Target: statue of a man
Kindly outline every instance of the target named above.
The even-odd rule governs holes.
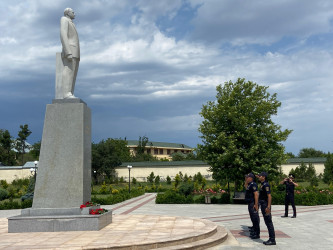
[[[73,20],[75,17],[74,11],[70,8],[66,8],[64,11],[64,16],[61,18],[60,35],[62,46],[62,55],[64,67],[62,73],[62,80],[63,90],[64,96],[62,97],[66,99],[69,98],[76,98],[74,95],[74,90],[76,78],[79,66],[80,56],[80,51],[79,38]]]

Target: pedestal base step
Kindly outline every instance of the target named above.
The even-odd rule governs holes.
[[[100,215],[59,215],[37,216],[27,216],[21,215],[8,218],[8,232],[11,233],[34,232],[48,232],[71,231],[97,231],[103,228],[112,222],[112,211],[110,211]]]

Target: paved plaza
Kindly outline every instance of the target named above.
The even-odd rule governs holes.
[[[115,205],[106,205],[101,207],[112,209],[117,223],[117,218],[128,218],[125,216],[131,216],[141,218],[145,217],[148,222],[148,217],[155,218],[158,216],[173,216],[191,218],[195,221],[197,219],[205,219],[225,228],[228,232],[228,239],[223,243],[210,249],[307,249],[333,249],[333,205],[319,206],[297,206],[297,218],[280,218],[284,213],[284,206],[280,205],[276,205],[272,207],[273,221],[276,233],[277,246],[265,246],[261,243],[268,239],[268,233],[262,217],[260,217],[261,235],[261,239],[256,240],[252,240],[248,237],[249,233],[247,229],[250,223],[246,205],[194,204],[155,204],[155,198],[156,194],[145,194],[145,195],[131,199]],[[20,210],[0,210],[0,248],[4,247],[9,237],[14,238],[11,234],[6,233],[4,228],[7,220],[5,218],[20,214]],[[40,233],[45,237],[52,239],[54,233]],[[41,239],[36,238],[36,249]],[[95,235],[95,232],[90,235]],[[113,237],[111,232],[110,237]]]

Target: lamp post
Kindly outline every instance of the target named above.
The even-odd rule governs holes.
[[[34,169],[34,180],[36,184],[36,177],[37,169],[38,161],[34,161],[35,168]]]
[[[132,167],[133,166],[129,165],[127,167],[129,171],[129,194],[130,192],[130,172]]]

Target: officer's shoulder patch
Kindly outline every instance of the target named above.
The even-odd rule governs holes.
[[[253,190],[256,190],[256,186],[253,186]]]
[[[270,191],[270,189],[268,185],[266,188],[266,191]]]

